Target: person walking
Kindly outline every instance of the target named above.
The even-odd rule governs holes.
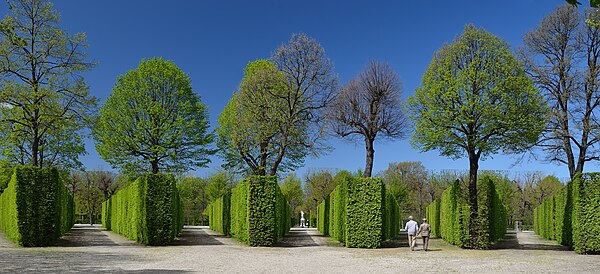
[[[419,228],[417,235],[421,235],[421,236],[423,240],[423,248],[426,252],[428,249],[428,244],[430,236],[431,227],[430,226],[427,222],[427,219],[423,217],[423,221]]]
[[[416,244],[416,235],[418,231],[418,226],[417,222],[413,220],[413,216],[409,216],[409,221],[406,223],[405,228],[406,231],[408,236],[408,243],[411,250],[412,251],[413,251]]]

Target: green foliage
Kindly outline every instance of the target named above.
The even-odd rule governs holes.
[[[14,172],[14,167],[5,159],[0,159],[0,194],[2,193],[5,188],[7,188],[10,181]]]
[[[375,248],[379,247],[383,238],[383,216],[382,216],[384,204],[385,190],[383,182],[380,178],[356,178],[348,185],[346,228],[346,245],[349,247],[358,247]]]
[[[278,170],[285,171],[298,167],[302,162],[308,151],[302,149],[298,146],[291,149],[285,147],[286,142],[295,147],[305,139],[306,124],[300,121],[291,120],[289,116],[289,108],[286,84],[283,73],[272,63],[266,60],[257,60],[249,63],[244,70],[244,77],[241,82],[239,91],[234,94],[232,98],[218,118],[219,126],[216,131],[218,135],[217,144],[225,161],[224,167],[240,170],[246,170],[257,175],[274,175]]]
[[[18,182],[17,181],[16,173],[13,172],[13,175],[7,187],[1,195],[0,193],[0,229],[4,234],[7,238],[18,244],[22,244],[21,237],[18,224],[19,223],[16,198],[17,186]]]
[[[330,211],[330,197],[329,195],[318,205],[317,212],[317,230],[323,234],[324,235],[329,235],[329,223],[330,215],[329,217]]]
[[[203,213],[207,207],[208,201],[206,191],[207,181],[201,178],[190,176],[186,176],[180,180],[177,187],[179,191],[183,206],[184,218],[184,222],[188,225],[204,225],[207,221]]]
[[[472,25],[467,25],[463,33],[450,44],[446,45],[436,52],[432,61],[425,73],[421,85],[409,101],[416,127],[412,141],[414,145],[423,151],[439,149],[442,155],[457,158],[466,154],[464,148],[470,147],[485,157],[502,151],[507,152],[523,151],[536,142],[545,125],[545,119],[548,108],[541,93],[534,87],[533,82],[527,75],[523,67],[510,51],[510,46],[498,37]]]
[[[212,142],[213,136],[209,132],[208,111],[198,95],[192,90],[190,78],[172,62],[157,58],[142,61],[138,67],[119,77],[110,96],[102,107],[93,131],[97,149],[102,158],[115,167],[122,168],[128,172],[136,174],[143,172],[157,173],[161,171],[174,172],[186,171],[190,168],[205,166],[209,161],[208,156],[215,152],[207,147]]]
[[[460,181],[456,181],[445,190],[442,195],[441,200],[434,200],[427,208],[427,217],[432,228],[432,235],[441,237],[448,243],[464,248],[488,249],[499,239],[503,238],[506,231],[507,221],[506,208],[496,188],[496,183],[493,181],[494,177],[484,175],[478,182],[478,217],[475,221],[476,238],[470,236],[469,229],[471,208],[467,203],[466,199],[467,195],[465,189],[461,187]]]
[[[573,187],[574,200],[573,225],[573,234],[574,248],[577,253],[584,254],[600,254],[600,210],[597,209],[600,204],[600,173],[586,173],[575,179]]]
[[[103,204],[103,223],[104,227],[135,241],[148,245],[165,245],[171,242],[181,231],[183,227],[183,218],[181,201],[173,175],[161,174],[147,174],[140,177],[120,190]]]
[[[393,195],[385,191],[385,195],[383,217],[382,240],[393,239],[397,237],[399,233],[400,229],[400,208],[397,201]]]
[[[430,204],[426,207],[426,216],[427,220],[430,225],[431,229],[430,233],[430,237],[441,237],[440,230],[440,214],[441,198],[437,198],[439,199],[436,199]]]
[[[9,0],[7,4],[11,7],[9,13],[0,23],[0,76],[2,80],[0,88],[0,149],[2,154],[13,163],[28,164],[35,166],[60,166],[66,169],[81,167],[78,156],[85,153],[85,149],[81,130],[87,126],[94,112],[97,99],[89,94],[87,85],[81,75],[93,67],[93,62],[88,61],[86,51],[88,46],[85,33],[70,35],[60,27],[60,15],[49,0]]]
[[[590,0],[590,7],[599,8],[600,8],[600,0]],[[576,0],[567,0],[565,1],[571,5],[576,6],[578,6],[582,4],[582,3]]]
[[[291,215],[292,223],[299,224],[300,208],[303,204],[304,194],[302,187],[301,180],[294,174],[296,173],[292,173],[285,177],[282,184],[280,185],[281,191],[285,198],[289,202],[291,209]]]
[[[209,228],[214,231],[218,232],[225,235],[229,235],[230,223],[230,215],[231,197],[231,193],[226,193],[215,200],[208,206],[209,210]]]
[[[206,189],[206,197],[209,204],[229,192],[231,187],[233,184],[233,179],[232,175],[226,172],[219,172],[212,175],[207,178]]]
[[[43,168],[28,166],[17,166],[8,186],[0,196],[0,228],[8,238],[20,245],[27,246],[46,246],[55,242],[73,226],[73,200],[68,190],[61,180],[57,168]]]
[[[249,236],[248,221],[248,214],[249,182],[249,178],[241,181],[238,185],[231,190],[231,202],[230,211],[231,217],[230,226],[230,232],[231,236],[235,238],[244,243],[248,243]]]
[[[251,246],[271,246],[282,238],[289,231],[291,224],[291,211],[287,202],[284,197],[274,176],[253,176],[244,180],[231,190],[231,195],[228,194],[218,199],[209,205],[207,211],[210,216],[210,228],[224,234],[229,234],[235,238]]]
[[[339,177],[336,176],[338,186],[317,206],[317,228],[320,232],[341,242],[348,247],[358,247],[375,248],[379,247],[382,241],[395,238],[399,232],[400,217],[398,204],[394,196],[386,192],[382,179],[378,178],[367,178],[347,176],[344,174]]]

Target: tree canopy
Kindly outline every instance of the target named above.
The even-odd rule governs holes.
[[[374,145],[376,137],[394,139],[406,136],[408,125],[401,100],[401,83],[398,75],[387,63],[371,61],[361,74],[345,85],[335,97],[328,110],[329,123],[334,133],[343,138],[352,138],[356,136],[362,137],[365,143],[366,159],[364,177],[371,177],[375,152]]]
[[[2,154],[14,163],[38,166],[60,166],[67,169],[81,167],[78,156],[85,153],[81,130],[88,125],[91,116],[96,106],[96,98],[88,94],[88,87],[81,74],[94,66],[93,62],[87,60],[85,51],[88,46],[84,32],[70,35],[60,28],[60,15],[47,0],[9,0],[10,14],[0,22],[0,147]]]
[[[157,58],[142,61],[138,67],[119,77],[108,99],[102,107],[93,131],[99,155],[114,167],[133,173],[148,172],[157,173],[161,171],[172,172],[184,172],[193,168],[206,166],[209,161],[208,156],[215,153],[209,146],[214,136],[208,132],[209,125],[207,107],[200,101],[200,97],[192,90],[190,78],[172,62]]]
[[[477,218],[477,173],[479,166],[479,160],[499,152],[508,153],[516,153],[526,151],[536,144],[544,128],[548,110],[545,100],[526,73],[524,67],[512,54],[507,43],[490,33],[467,24],[463,33],[450,44],[444,46],[436,52],[423,77],[421,85],[409,100],[410,107],[416,127],[412,140],[413,145],[421,151],[438,150],[441,155],[456,158],[467,156],[469,160],[469,197],[471,209],[471,235],[475,235],[475,222]]]
[[[218,139],[217,144],[225,161],[224,168],[262,175],[266,174],[273,175],[279,172],[292,170],[303,165],[305,157],[310,154],[317,155],[325,151],[324,139],[323,110],[331,101],[332,95],[337,84],[337,76],[333,74],[331,61],[326,57],[323,49],[318,42],[304,34],[294,34],[288,43],[281,46],[274,52],[270,60],[259,60],[249,63],[244,71],[244,76],[237,91],[219,116]]]

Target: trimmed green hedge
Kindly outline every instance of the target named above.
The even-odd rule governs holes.
[[[573,245],[576,252],[582,254],[600,254],[600,173],[586,173],[577,178],[573,186],[573,190],[574,212],[572,213]]]
[[[430,233],[430,237],[441,237],[440,232],[440,212],[441,198],[437,198],[439,199],[436,199],[430,204],[426,207],[426,216],[427,220],[430,225],[431,229]]]
[[[534,209],[534,229],[536,233],[542,237],[550,240],[554,240],[563,245],[571,247],[578,253],[583,254],[600,254],[600,173],[586,173],[575,177],[575,179],[568,183],[553,196],[545,198],[541,205]]]
[[[206,211],[210,214],[211,229],[227,235],[227,234],[251,246],[271,246],[282,239],[284,235],[288,232],[291,226],[291,209],[287,201],[283,195],[278,184],[275,176],[252,176],[239,183],[231,192],[230,197],[222,197],[209,205],[210,210]],[[227,200],[229,200],[229,209],[226,209]],[[218,231],[221,227],[223,231]],[[228,218],[229,223],[225,222]]]
[[[329,235],[329,225],[330,203],[330,196],[326,196],[328,197],[322,202],[318,205],[317,210],[317,229],[324,235]]]
[[[236,187],[232,189],[231,193],[230,210],[230,235],[235,238],[244,243],[248,243],[249,236],[248,235],[249,232],[248,227],[248,194],[249,180],[247,179],[240,182]]]
[[[117,192],[108,200],[103,203],[103,226],[132,240],[148,245],[165,245],[171,242],[181,231],[183,227],[183,220],[182,205],[176,185],[174,176],[170,174],[148,174],[140,177]]]
[[[210,204],[207,208],[209,215],[209,228],[214,231],[218,232],[225,235],[229,235],[230,223],[230,207],[231,193],[228,192]]]
[[[484,176],[478,181],[478,217],[476,231],[476,237],[472,239],[469,232],[470,207],[467,202],[467,190],[461,188],[460,182],[457,180],[444,191],[440,200],[434,200],[431,204],[426,207],[428,219],[432,228],[432,235],[440,237],[449,243],[464,248],[488,249],[499,239],[503,237],[506,232],[507,216],[505,207],[495,187],[495,184],[490,177]]]
[[[43,168],[28,166],[19,166],[15,168],[9,184],[0,197],[0,228],[8,238],[19,245],[28,246],[46,246],[55,242],[72,227],[74,206],[72,197],[62,181],[57,168]]]
[[[386,195],[384,184],[380,178],[357,178],[349,177],[342,180],[328,197],[318,205],[317,227],[319,231],[325,235],[329,235],[349,247],[355,247],[376,248],[380,246],[382,241],[394,238],[398,235],[400,227],[399,207],[392,195]]]

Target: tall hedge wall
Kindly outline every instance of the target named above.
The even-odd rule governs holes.
[[[231,195],[229,192],[219,198],[215,201],[208,205],[207,209],[209,213],[209,228],[214,231],[218,232],[225,235],[229,235],[230,223],[230,215]]]
[[[287,201],[283,195],[275,176],[252,176],[239,183],[236,187],[232,189],[230,197],[222,197],[208,206],[212,210],[208,210],[210,217],[211,229],[231,236],[251,246],[271,246],[278,241],[280,241],[289,230],[291,226],[291,209]],[[213,229],[214,226],[223,227],[223,231],[219,231],[220,228]],[[226,208],[227,199],[229,202],[229,209]],[[230,223],[226,223],[227,218]]]
[[[248,235],[249,231],[248,226],[248,194],[249,180],[247,179],[240,182],[236,187],[232,189],[231,193],[230,208],[230,235],[244,243],[248,243]]]
[[[0,228],[7,237],[19,245],[28,246],[46,246],[53,243],[71,228],[73,224],[73,199],[60,177],[58,170],[54,168],[43,168],[27,166],[16,167],[7,187],[0,196]]]
[[[431,228],[430,237],[441,237],[440,232],[440,212],[441,198],[437,198],[439,199],[436,199],[430,204],[426,207],[426,216],[427,220],[430,225]]]
[[[375,248],[379,247],[382,241],[396,237],[399,233],[400,225],[399,207],[392,195],[386,195],[384,184],[380,178],[356,178],[348,177],[343,180],[326,199],[318,205],[317,227],[319,231],[325,235],[329,235],[349,247],[358,247]]]
[[[431,204],[426,207],[428,219],[432,228],[432,235],[440,237],[449,243],[460,247],[467,248],[487,249],[499,239],[503,237],[506,231],[507,221],[507,216],[505,207],[496,190],[494,180],[484,175],[478,182],[478,217],[475,237],[471,238],[469,230],[470,207],[467,202],[467,190],[461,188],[461,183],[457,180],[444,191],[440,200],[434,200]]]
[[[554,240],[563,245],[571,247],[578,253],[583,254],[600,254],[600,248],[600,173],[586,173],[575,177],[575,179],[568,183],[553,196],[545,198],[541,205],[534,209],[534,228],[536,233],[542,237],[547,239]]]
[[[109,199],[103,203],[103,226],[132,240],[149,245],[165,245],[171,242],[181,231],[183,227],[183,220],[182,205],[176,185],[174,176],[170,174],[148,174],[140,177],[120,190]]]

